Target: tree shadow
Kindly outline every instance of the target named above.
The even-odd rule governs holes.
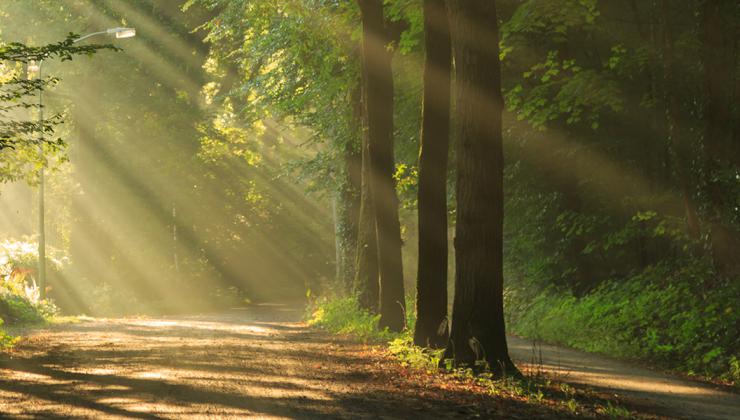
[[[142,320],[111,320],[52,329],[43,340],[33,340],[12,354],[0,355],[0,405],[12,395],[35,403],[29,406],[12,403],[22,414],[47,418],[66,418],[84,412],[87,417],[107,416],[152,419],[172,416],[207,415],[217,417],[276,416],[296,418],[344,418],[485,417],[497,417],[520,412],[523,418],[569,417],[560,410],[537,407],[519,401],[477,396],[461,391],[431,390],[413,381],[389,389],[388,384],[399,379],[392,372],[369,365],[361,344],[308,331],[294,325],[268,321],[217,322],[217,317],[193,329],[187,326],[195,317],[149,320],[154,326],[142,325]],[[250,328],[265,329],[268,333],[250,333]],[[196,317],[204,322],[207,317]]]

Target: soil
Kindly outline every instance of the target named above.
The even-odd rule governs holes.
[[[363,344],[310,329],[300,322],[300,311],[280,306],[262,305],[223,314],[179,317],[100,319],[75,324],[57,325],[33,331],[9,352],[0,356],[0,417],[13,418],[321,418],[475,418],[485,417],[530,418],[573,417],[561,408],[535,407],[525,402],[492,398],[483,392],[473,392],[463,384],[435,379],[438,375],[427,375],[405,369],[393,361],[382,347]]]
[[[281,306],[264,305],[212,315],[145,318],[98,319],[74,324],[56,325],[32,331],[12,350],[0,356],[0,417],[7,418],[359,418],[572,418],[576,415],[560,405],[535,404],[502,395],[491,395],[489,391],[440,375],[407,369],[394,362],[384,349],[313,330],[300,323],[300,311]],[[732,410],[736,401],[697,385],[664,384],[658,378],[617,366],[610,369],[601,358],[589,359],[563,350],[551,353],[546,348],[543,369],[561,369],[563,378],[578,383],[601,377],[599,385],[619,393],[635,392],[659,415],[703,415],[707,418],[730,418],[740,412]],[[515,358],[526,361],[532,352],[529,342],[513,340],[512,347]],[[664,403],[679,410],[664,411]],[[703,412],[690,411],[703,406]]]

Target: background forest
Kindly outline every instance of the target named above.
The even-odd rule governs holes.
[[[66,0],[6,0],[0,12],[0,41],[39,46],[62,41],[69,32],[83,34],[121,25],[138,28],[135,39],[113,42],[121,51],[104,50],[68,61],[48,60],[43,72],[61,79],[44,94],[47,112],[61,114],[66,122],[55,129],[64,145],[47,145],[41,158],[32,144],[0,150],[0,227],[4,288],[0,313],[6,323],[56,311],[51,303],[23,287],[36,274],[38,168],[46,167],[48,295],[63,313],[102,315],[137,312],[180,312],[221,308],[251,301],[299,300],[352,295],[351,307],[377,310],[358,268],[367,239],[362,214],[362,17],[355,2],[324,0],[251,1],[245,0]],[[730,0],[498,0],[497,4],[504,113],[504,295],[507,330],[519,335],[611,355],[652,360],[672,369],[734,381],[740,380],[740,101],[740,5]],[[403,248],[403,291],[414,297],[418,273],[430,264],[448,270],[449,296],[453,296],[454,245],[446,257],[419,260],[418,207],[425,50],[423,1],[385,0],[384,15],[392,73],[394,179]],[[435,169],[447,184],[447,235],[452,241],[457,213],[454,134],[448,162]],[[3,64],[0,75],[6,81],[29,69]]]

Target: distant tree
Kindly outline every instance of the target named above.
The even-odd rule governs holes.
[[[701,234],[701,228],[695,202],[690,170],[691,152],[686,134],[679,126],[680,118],[680,111],[678,93],[675,89],[667,88],[665,92],[667,134],[675,156],[675,167],[679,185],[682,195],[682,199],[689,237],[697,241]],[[675,57],[674,46],[674,23],[671,14],[671,8],[667,0],[661,0],[661,13],[664,27],[663,32],[663,75],[666,86],[673,87],[677,85],[677,79],[678,68]]]
[[[712,257],[715,268],[721,274],[735,273],[740,274],[737,250],[740,243],[740,232],[728,222],[732,213],[733,199],[732,195],[727,193],[737,182],[738,167],[740,167],[740,145],[733,144],[733,119],[736,125],[737,121],[733,114],[733,106],[737,107],[738,98],[734,98],[737,67],[737,39],[740,35],[737,20],[740,15],[740,8],[736,1],[720,0],[708,0],[703,3],[701,27],[703,46],[702,52],[704,99],[703,109],[704,125],[704,163],[705,192],[708,203],[707,215]]]
[[[447,223],[447,173],[450,121],[451,45],[448,20],[444,0],[424,0],[424,34],[426,54],[424,72],[421,143],[419,160],[418,203],[418,241],[419,251],[417,281],[416,320],[414,342],[420,346],[443,347],[447,342],[447,276],[448,268]]]
[[[374,203],[378,246],[378,259],[380,282],[380,326],[398,332],[404,328],[405,303],[402,266],[400,224],[398,212],[398,202],[393,175],[395,171],[394,163],[393,120],[394,90],[391,63],[391,54],[388,48],[389,34],[385,22],[383,0],[358,0],[361,13],[363,35],[362,40],[362,72],[365,90],[364,103],[366,114],[366,126],[370,159],[370,189]]]
[[[379,309],[379,276],[377,235],[375,210],[370,184],[372,176],[369,149],[369,136],[367,130],[363,129],[361,144],[361,201],[358,225],[355,280],[354,285],[354,292],[357,296],[361,307],[373,313],[377,313]],[[368,125],[364,120],[368,117],[362,112],[363,126]],[[363,90],[363,103],[364,101],[364,88]]]
[[[338,282],[343,292],[351,292],[356,275],[356,267],[358,228],[361,204],[362,162],[362,155],[361,122],[362,116],[361,81],[358,77],[356,85],[350,92],[350,103],[352,107],[352,116],[351,123],[355,129],[350,131],[342,146],[342,157],[337,177],[338,181],[337,220],[336,224],[337,238],[337,264]]]
[[[514,374],[518,371],[509,357],[505,332],[503,306],[503,171],[502,117],[503,105],[499,51],[498,25],[495,2],[488,0],[449,1],[450,20],[456,73],[456,90],[455,110],[457,153],[457,215],[455,245],[455,290],[451,334],[445,357],[454,359],[455,364],[473,366],[484,361],[496,376]]]

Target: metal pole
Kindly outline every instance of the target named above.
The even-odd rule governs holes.
[[[175,272],[179,274],[178,248],[177,227],[177,219],[176,206],[174,202],[172,204],[173,231],[173,248],[174,264]],[[178,278],[179,281],[179,275]]]
[[[39,171],[39,190],[38,205],[39,211],[38,228],[39,232],[38,247],[38,286],[40,290],[40,297],[45,300],[46,294],[46,249],[45,244],[46,240],[45,229],[45,173],[44,134],[43,121],[44,123],[43,100],[43,88],[39,90],[39,143],[38,152],[41,165]],[[103,31],[83,35],[72,42],[76,43],[93,36],[116,32]],[[38,79],[41,80],[43,60],[39,60],[38,73]]]
[[[39,89],[39,128],[40,132],[38,149],[41,166],[39,172],[39,189],[38,194],[39,222],[38,259],[38,275],[40,295],[41,299],[45,299],[46,295],[46,250],[45,243],[46,239],[45,234],[45,189],[44,134],[43,123],[44,119],[43,104],[43,89]],[[43,59],[39,63],[38,77],[40,81],[42,76],[41,70],[42,70]]]

